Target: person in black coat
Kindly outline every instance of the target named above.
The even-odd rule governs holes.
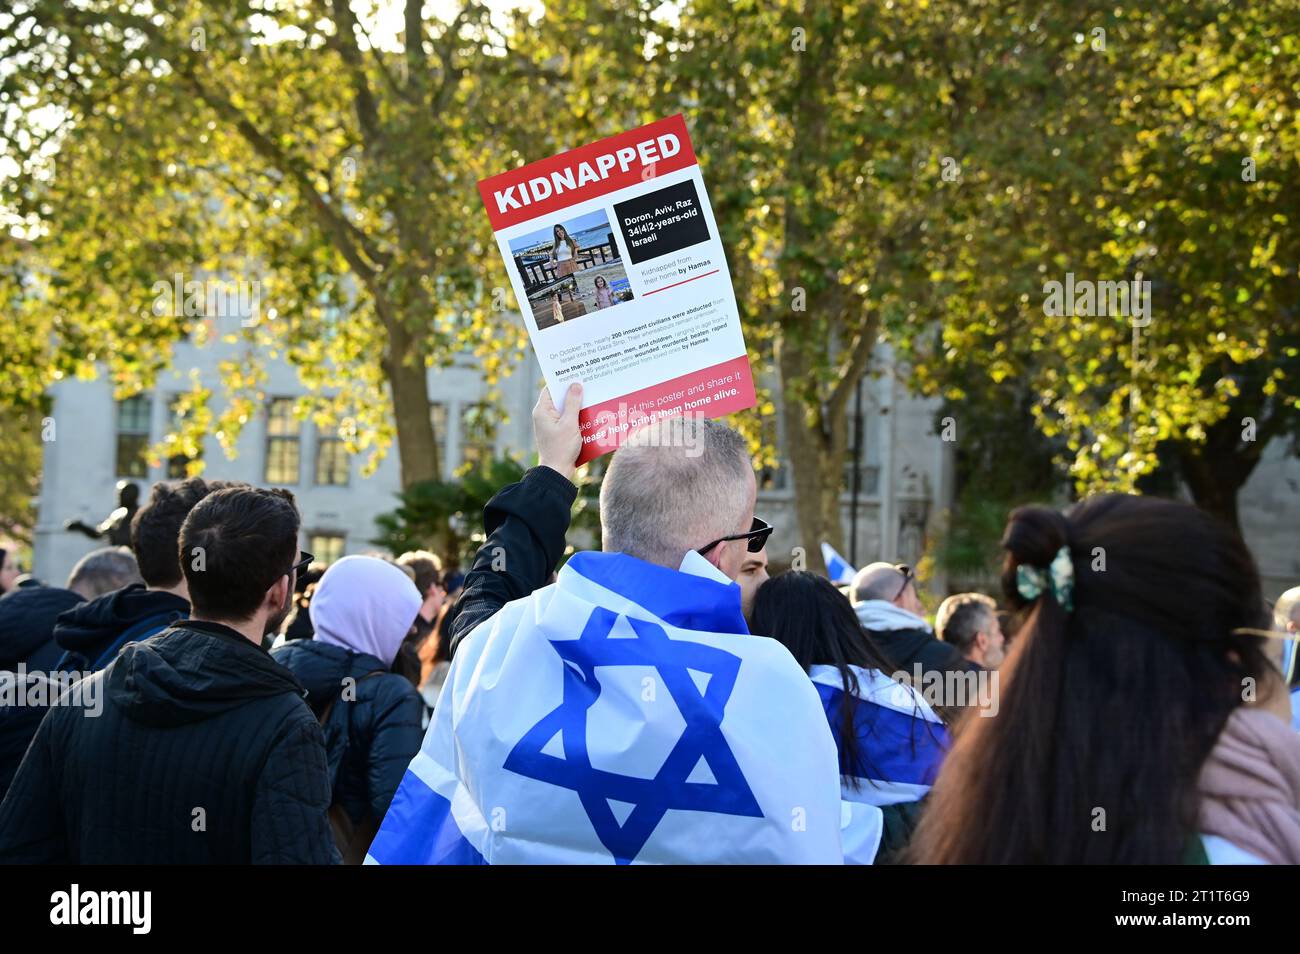
[[[67,588],[37,585],[20,587],[0,597],[0,797],[1,801],[49,704],[67,683],[51,672],[64,652],[54,641],[53,631],[59,616],[77,605],[139,579],[135,558],[128,549],[112,547],[93,551],[78,561],[69,578]]]
[[[858,571],[851,586],[851,599],[860,624],[886,659],[910,678],[915,686],[923,691],[927,702],[950,724],[964,713],[982,704],[979,677],[984,668],[963,656],[958,648],[937,638],[929,623],[922,616],[923,609],[916,587],[916,579],[910,566],[874,563]]]
[[[314,638],[286,643],[273,651],[273,657],[292,672],[307,690],[307,703],[323,725],[332,794],[331,816],[336,842],[346,862],[360,862],[422,740],[422,702],[409,680],[389,670],[421,606],[420,594],[410,577],[395,565],[371,556],[348,556],[330,566],[318,584],[310,606]]]
[[[304,701],[302,685],[261,648],[261,640],[288,612],[296,572],[304,565],[297,548],[298,515],[288,492],[232,487],[207,496],[191,510],[180,532],[181,552],[195,556],[183,563],[194,616],[143,642],[129,644],[108,668],[74,684],[45,717],[0,808],[0,863],[337,863],[328,817],[330,792],[321,727]]]
[[[84,601],[80,594],[64,588],[36,586],[14,589],[0,598],[0,800],[5,795],[27,748],[43,717],[51,694],[58,694],[51,684],[47,672],[58,658],[59,650],[52,640],[53,627],[58,614]],[[41,705],[31,705],[33,698],[40,699]]]

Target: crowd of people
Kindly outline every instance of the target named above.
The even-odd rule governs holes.
[[[486,505],[483,546],[465,574],[428,552],[350,555],[322,568],[299,549],[299,515],[288,491],[198,478],[156,485],[130,520],[129,544],[92,551],[75,566],[64,588],[19,580],[11,547],[0,552],[0,862],[159,863],[561,862],[602,857],[617,861],[1008,863],[1300,863],[1300,736],[1293,724],[1291,687],[1300,619],[1300,587],[1268,607],[1252,556],[1236,532],[1188,503],[1120,493],[1089,498],[1066,510],[1023,506],[1007,518],[1000,599],[973,592],[946,597],[929,623],[920,583],[910,566],[874,562],[844,587],[802,569],[768,575],[768,524],[755,514],[756,482],[744,440],[723,422],[679,416],[633,433],[610,461],[600,490],[601,553],[566,554],[580,440],[576,391],[558,409],[544,390],[533,415],[539,463]],[[709,781],[685,764],[653,813],[644,785],[602,766],[575,731],[598,717],[620,758],[669,767],[679,756],[641,716],[661,677],[671,690]],[[655,675],[628,683],[601,675],[608,647]],[[708,669],[697,697],[673,674]],[[680,671],[668,663],[683,645],[695,652]],[[535,727],[517,730],[512,718],[536,710]],[[552,662],[563,681],[545,685]]]

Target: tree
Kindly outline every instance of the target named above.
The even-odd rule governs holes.
[[[1058,117],[1066,101],[1062,56],[1075,52],[1074,24],[1064,4],[1044,14],[1040,4],[902,3],[696,0],[655,16],[649,3],[620,3],[622,33],[639,30],[634,46],[645,52],[610,65],[645,117],[686,109],[726,247],[753,362],[760,372],[771,369],[785,424],[785,437],[803,546],[817,565],[821,539],[840,547],[842,480],[849,400],[882,335],[915,360],[936,360],[920,343],[961,312],[950,309],[957,296],[981,297],[998,277],[1037,258],[1056,212],[1047,201],[1020,188],[1021,178],[1083,177],[1060,161],[1034,170],[1047,149],[1024,153],[1025,110],[1038,111],[1030,132]],[[551,44],[579,29],[580,12],[546,18],[538,43]],[[1106,88],[1100,63],[1082,70],[1093,89]],[[595,47],[606,41],[603,22],[586,34]],[[1018,222],[1029,211],[1037,221]]]
[[[474,350],[490,383],[522,352],[522,329],[482,287],[482,261],[496,253],[473,184],[526,143],[531,152],[548,141],[522,121],[517,90],[529,73],[509,54],[508,33],[481,3],[466,2],[449,22],[423,19],[421,0],[408,0],[394,44],[374,40],[375,9],[360,17],[348,0],[64,4],[61,0],[29,0],[2,14],[0,104],[4,153],[11,163],[1,202],[40,265],[14,278],[23,299],[17,324],[25,349],[5,356],[1,401],[28,402],[54,379],[94,373],[97,361],[106,364],[121,394],[147,387],[179,339],[239,341],[243,349],[221,369],[229,401],[213,424],[226,447],[259,404],[263,356],[284,353],[313,393],[301,409],[348,440],[349,449],[379,452],[396,436],[404,486],[435,475],[436,446],[428,409],[426,367]],[[230,314],[212,288],[218,277],[246,283],[257,314]],[[203,418],[211,393],[195,384],[190,423]],[[3,247],[10,272],[19,268],[13,240]]]
[[[500,458],[465,467],[456,479],[448,481],[422,481],[401,490],[398,508],[375,518],[379,533],[371,542],[395,554],[415,549],[426,549],[458,562],[463,568],[471,565],[477,550],[486,541],[480,519],[487,503],[501,488],[522,479],[525,468],[512,458]],[[591,548],[599,549],[598,497],[594,482],[584,482],[574,503],[570,522],[571,535],[589,535]],[[604,468],[599,461],[592,465],[597,471]]]
[[[501,487],[521,479],[525,469],[514,460],[507,458],[489,461],[479,468],[472,468],[455,480],[421,481],[404,488],[399,495],[399,507],[376,518],[379,533],[371,542],[395,554],[424,548],[467,567],[484,538],[479,525],[484,506]]]
[[[1014,182],[997,170],[989,184],[1011,190],[1013,202],[988,205],[980,235],[1020,248],[1020,257],[996,256],[976,240],[963,271],[940,274],[936,289],[944,310],[965,320],[944,323],[939,340],[911,339],[920,386],[960,401],[968,398],[967,364],[977,354],[992,383],[1017,382],[1036,395],[1034,418],[1047,438],[1064,442],[1058,459],[1079,492],[1147,486],[1162,461],[1184,482],[1198,504],[1236,523],[1236,496],[1270,437],[1297,433],[1297,272],[1300,250],[1294,228],[1297,167],[1296,10],[1287,4],[1231,5],[1196,3],[1177,6],[1081,10],[1075,22],[1075,42],[1043,77],[1043,107],[1025,110]],[[1048,282],[1067,278],[1151,282],[1148,315],[1051,313],[1044,307]],[[1070,30],[1067,18],[1049,8],[1037,22],[1043,39]],[[969,413],[982,414],[989,405],[974,403]]]

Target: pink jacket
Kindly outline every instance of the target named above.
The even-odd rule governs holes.
[[[1289,724],[1270,712],[1244,705],[1233,711],[1202,769],[1199,784],[1201,797],[1199,827],[1204,834],[1220,836],[1242,850],[1272,864],[1300,864],[1300,737]]]

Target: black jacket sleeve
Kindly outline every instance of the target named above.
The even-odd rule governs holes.
[[[51,719],[45,718],[38,729],[0,806],[0,864],[68,864],[74,861],[70,853],[60,809],[59,784],[50,746]]]
[[[290,718],[268,754],[257,783],[252,814],[251,859],[254,864],[338,864],[342,860],[335,846],[328,814],[332,795],[327,772],[325,749],[320,725],[303,703],[301,713]]]
[[[528,595],[545,584],[562,556],[577,488],[571,481],[549,467],[539,466],[528,470],[520,481],[501,490],[486,505],[484,512],[485,542],[476,555],[473,566],[466,576],[459,614],[452,625],[451,650],[453,654],[461,640],[479,624],[493,615],[505,604]]]

